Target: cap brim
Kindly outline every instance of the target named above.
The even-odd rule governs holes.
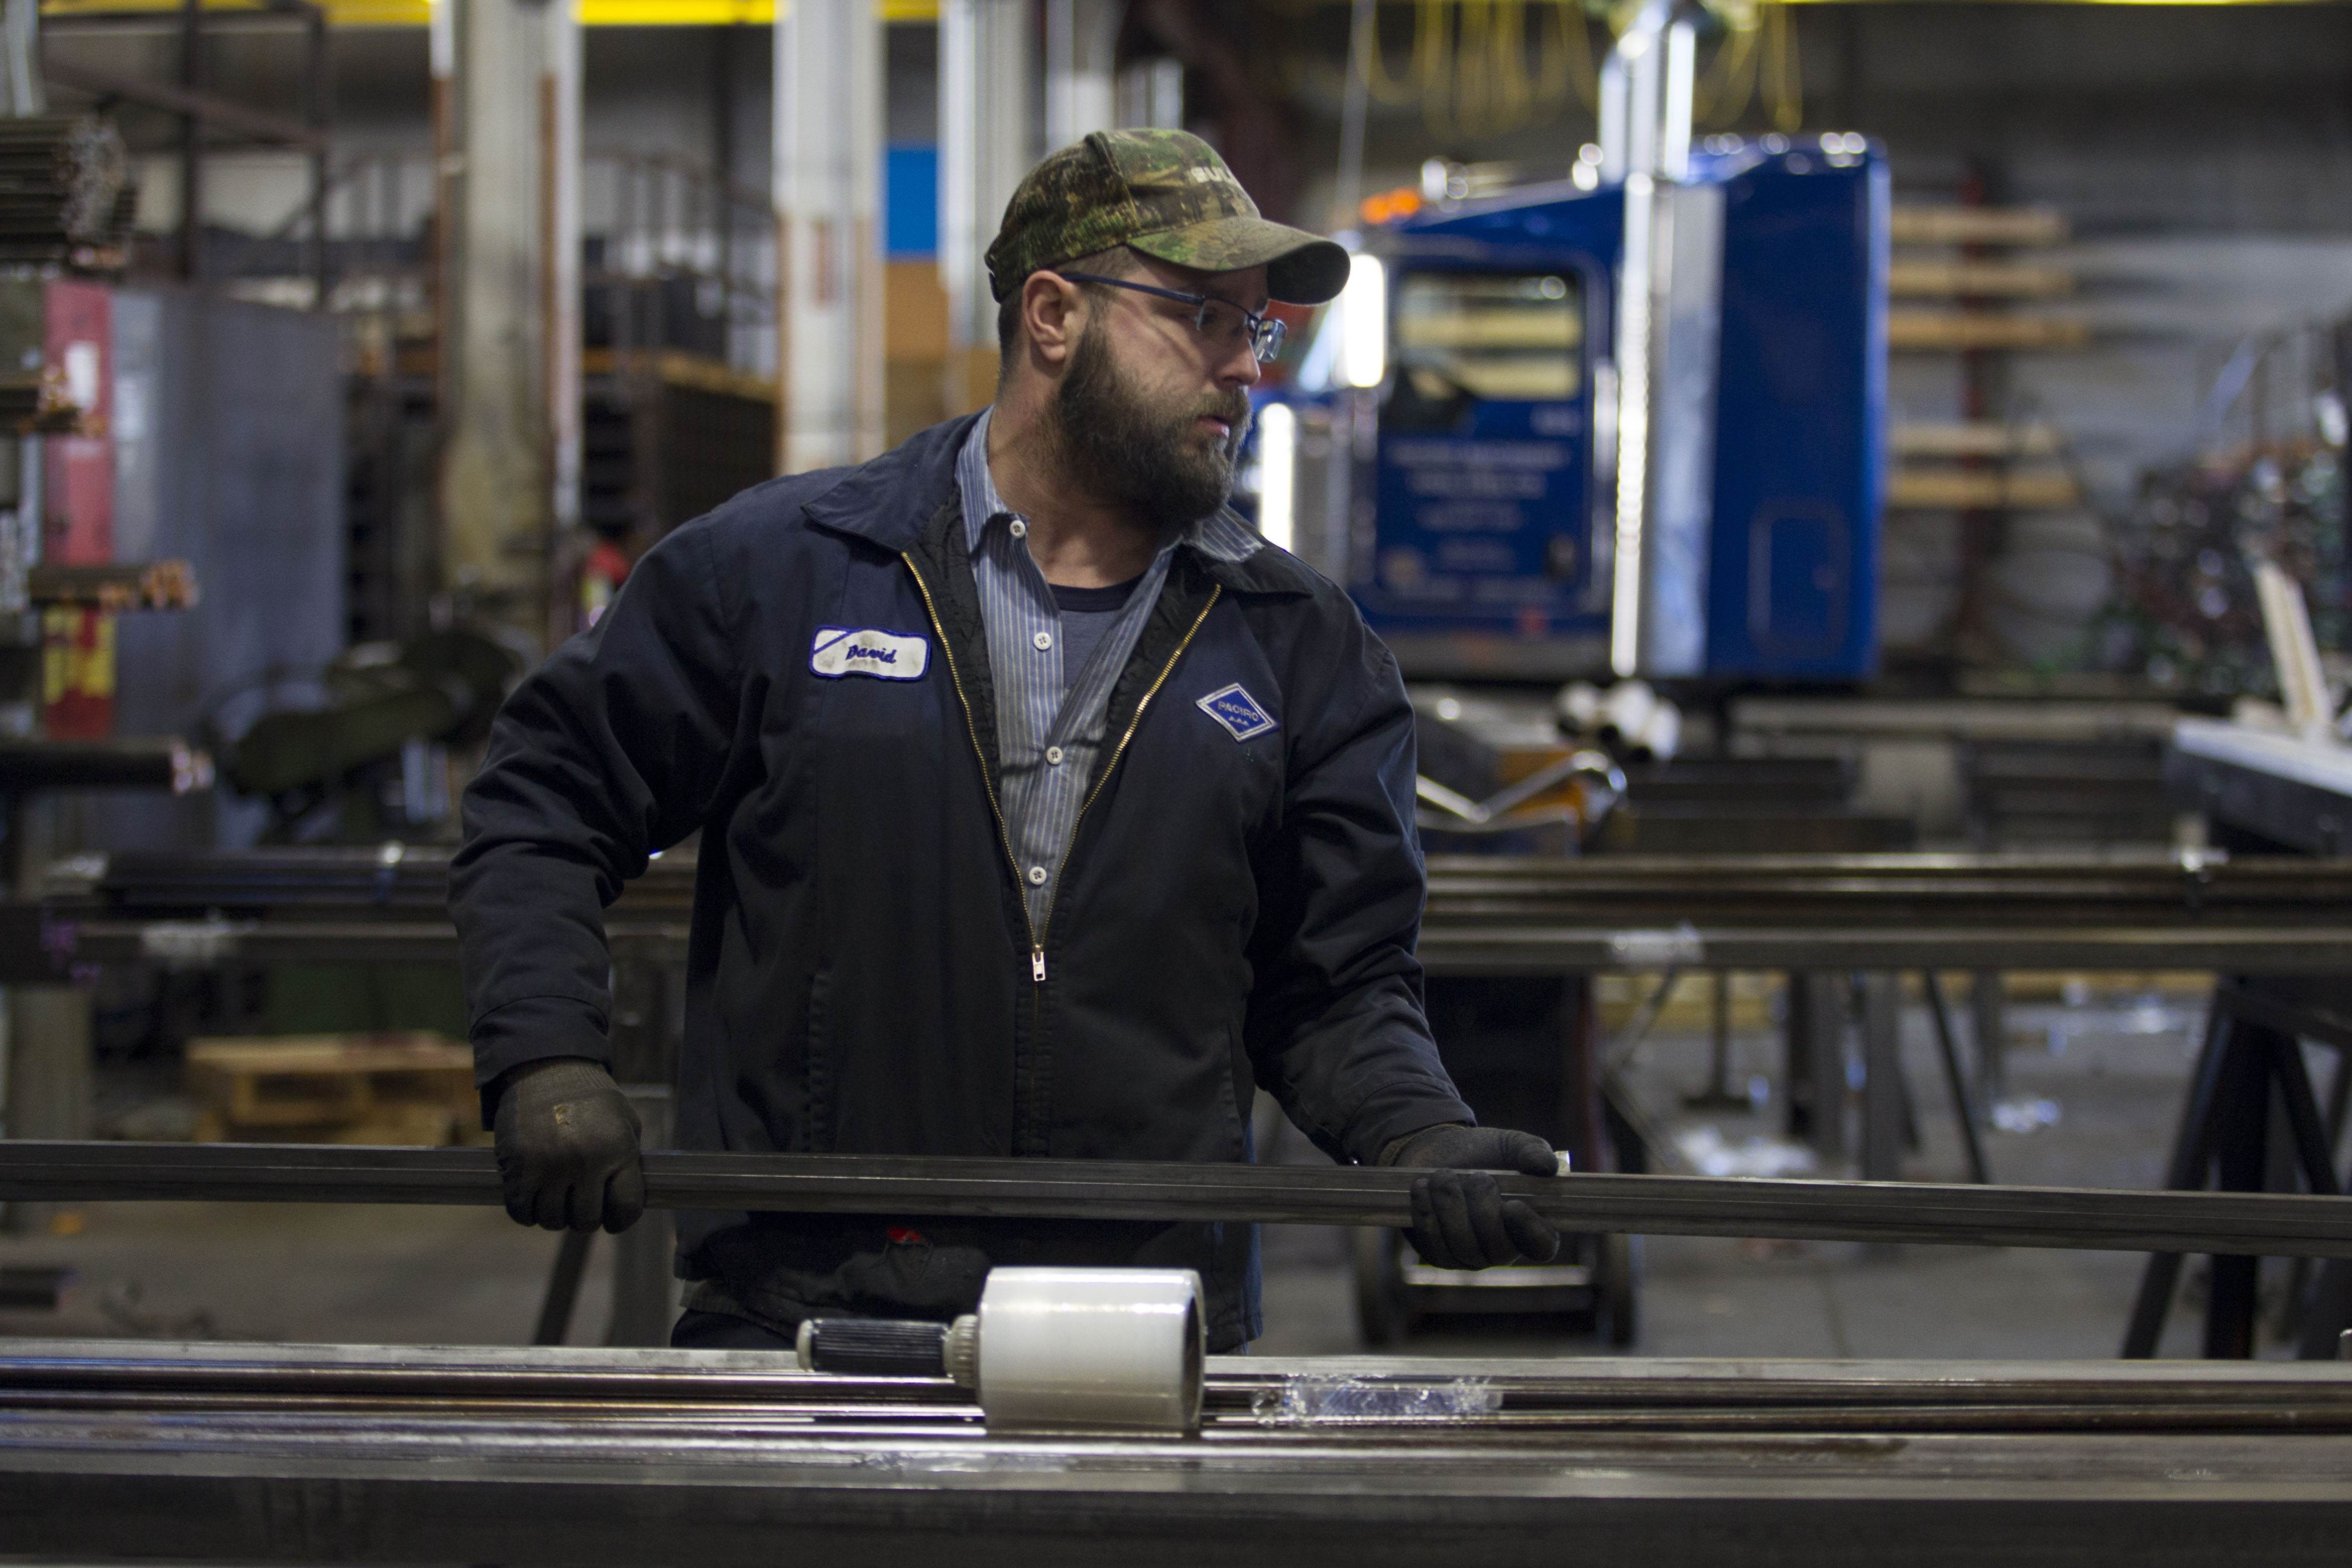
[[[1320,304],[1336,297],[1347,283],[1352,260],[1348,251],[1338,244],[1307,232],[1258,217],[1234,216],[1211,219],[1175,229],[1138,236],[1127,242],[1134,250],[1176,265],[1213,273],[1239,270],[1262,265],[1268,268],[1267,291],[1274,300],[1304,305]]]

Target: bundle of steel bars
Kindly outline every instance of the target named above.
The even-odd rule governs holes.
[[[2352,1520],[2352,1368],[2341,1364],[1798,1363],[1211,1358],[1199,1437],[990,1437],[968,1397],[942,1380],[823,1377],[757,1353],[292,1346],[18,1341],[0,1355],[0,1542],[44,1560],[618,1565],[690,1561],[705,1568],[771,1568],[775,1563],[1181,1565],[1232,1560],[1396,1564],[1475,1561],[1707,1563],[1713,1568],[2125,1563],[2139,1567],[2338,1563]]]
[[[88,116],[46,116],[0,120],[0,264],[69,263],[88,268],[118,266],[129,235],[136,202],[131,162],[121,136],[108,120]]]
[[[1587,859],[1434,857],[1419,956],[1433,973],[1542,975],[1617,969],[2185,968],[2233,974],[2340,972],[2352,966],[2352,862],[2309,857],[1882,854],[1855,856],[1597,856]],[[76,860],[37,904],[0,904],[0,925],[37,923],[48,938],[26,952],[74,950],[77,961],[362,958],[446,963],[456,956],[446,912],[446,852],[394,845],[383,849],[121,854]],[[682,958],[695,874],[691,856],[657,857],[606,914],[615,957]],[[12,969],[0,942],[0,982],[41,977]]]

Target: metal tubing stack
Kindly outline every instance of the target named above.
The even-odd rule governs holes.
[[[688,1561],[716,1568],[791,1562],[1192,1564],[1234,1555],[1367,1564],[1551,1558],[1748,1565],[2130,1562],[2137,1565],[2332,1563],[2352,1517],[2352,1369],[2337,1365],[1211,1360],[1198,1437],[989,1437],[968,1396],[944,1379],[824,1376],[762,1354],[22,1342],[0,1356],[0,1540],[36,1555],[373,1563],[491,1561],[524,1567]]]
[[[1433,973],[1546,975],[1664,967],[1803,970],[2174,968],[2231,973],[2332,973],[2352,966],[2352,862],[2290,856],[1883,854],[1843,856],[1597,856],[1587,859],[1433,857],[1420,954]],[[0,920],[71,931],[82,959],[105,962],[195,951],[257,959],[455,960],[455,936],[446,918],[446,852],[391,844],[369,849],[118,854],[61,867],[42,900],[0,906]],[[658,857],[607,914],[615,954],[682,958],[694,880],[691,856]]]
[[[110,122],[89,116],[43,116],[0,120],[0,265],[69,264],[90,270],[120,267],[137,201],[133,172],[123,141]]]

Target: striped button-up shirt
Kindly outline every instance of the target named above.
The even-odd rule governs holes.
[[[1051,587],[1029,551],[1026,521],[1005,506],[993,483],[986,455],[992,410],[979,417],[958,455],[957,473],[962,517],[982,612],[996,702],[1001,802],[1010,843],[1023,883],[1034,942],[1042,946],[1063,862],[1106,732],[1109,696],[1156,603],[1179,543],[1218,559],[1236,562],[1261,548],[1262,538],[1227,511],[1198,519],[1158,553],[1082,670],[1065,676],[1061,619]]]

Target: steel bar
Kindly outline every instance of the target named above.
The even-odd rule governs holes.
[[[1434,973],[1510,976],[1657,967],[1670,960],[1688,968],[1850,971],[1943,968],[2012,971],[2099,968],[2202,970],[2235,974],[2326,974],[2352,967],[2352,925],[2210,926],[2193,928],[2012,925],[2001,927],[1887,925],[1857,927],[1773,926],[1594,929],[1560,924],[1486,927],[1456,925],[1435,914],[1425,923],[1418,956]]]
[[[2032,908],[2036,925],[2285,923],[2297,918],[2337,925],[2352,898],[2352,861],[2297,856],[2115,857],[2015,854],[1599,855],[1583,858],[1431,856],[1432,914],[1448,922],[1542,922],[1611,928],[1642,921],[1647,909],[1665,920],[1728,926],[1766,924],[1861,925],[1905,909],[1931,923],[2008,922]],[[175,888],[196,906],[232,910],[278,906],[289,897],[324,903],[371,896],[379,873],[373,849],[280,848],[240,852],[120,852],[104,858],[95,877],[79,862],[60,890],[89,892],[111,907],[131,911]],[[690,854],[660,856],[625,892],[620,908],[682,905],[690,896],[696,862]],[[436,898],[446,896],[446,850],[412,845],[402,850],[402,875]]]
[[[1465,930],[1433,923],[1424,929],[1418,956],[1433,973],[1527,976],[1662,967],[1846,971],[1949,968],[2013,971],[2116,968],[2260,975],[2332,974],[2352,970],[2352,925],[2206,928],[1962,927],[1591,929],[1538,926]],[[0,935],[46,934],[0,944],[0,982],[34,983],[75,963],[148,962],[188,967],[228,962],[352,961],[449,963],[458,956],[455,931],[441,918],[125,920],[19,903],[0,906]],[[606,936],[616,954],[683,958],[689,936],[685,918],[650,919],[625,903],[607,915]]]
[[[1505,1188],[1559,1224],[1581,1231],[2038,1247],[2231,1255],[2352,1257],[2352,1199],[2299,1195],[2109,1190],[1580,1174],[1561,1178],[1497,1176]],[[1168,1165],[1100,1161],[959,1159],[651,1152],[646,1155],[648,1203],[656,1207],[958,1218],[1174,1221],[1210,1220],[1402,1227],[1409,1224],[1410,1170],[1351,1167]],[[227,1145],[164,1145],[0,1141],[0,1200],[69,1202],[167,1199],[483,1205],[500,1201],[489,1150]]]
[[[0,739],[0,790],[114,788],[163,789],[179,795],[211,786],[214,768],[209,755],[176,738],[127,737],[89,740]]]
[[[193,119],[264,143],[305,148],[325,144],[324,133],[297,120],[259,110],[202,90],[98,67],[53,59],[44,62],[43,74],[50,80],[82,91],[136,103]]]
[[[2332,973],[2352,966],[2352,863],[2296,857],[2102,859],[2010,855],[1594,857],[1580,861],[1478,857],[1434,860],[1421,953],[1432,968],[1449,973],[1530,974],[1665,967],[1769,969],[2173,967],[2252,973]],[[368,956],[444,962],[455,954],[446,920],[446,853],[413,847],[390,851],[285,850],[195,854],[122,853],[74,863],[37,908],[48,926],[79,931],[88,959],[136,958],[152,920],[211,914],[208,939],[226,956],[265,960],[310,956],[341,944]],[[607,918],[617,939],[682,946],[695,874],[691,857],[662,856],[625,890]],[[151,939],[170,946],[181,934],[162,931]]]

